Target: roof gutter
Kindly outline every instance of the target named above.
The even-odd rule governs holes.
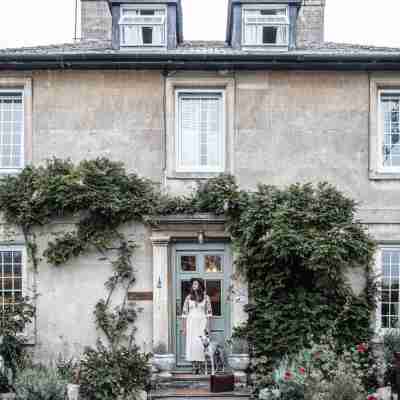
[[[253,70],[263,70],[267,69],[280,70],[292,69],[297,70],[369,70],[373,71],[380,70],[400,70],[400,54],[362,55],[304,54],[277,54],[273,55],[255,54],[159,54],[128,53],[124,54],[106,53],[77,53],[75,54],[58,54],[54,55],[32,54],[0,54],[0,70],[22,70],[63,69],[144,69],[191,70],[195,69],[204,70],[238,69]]]

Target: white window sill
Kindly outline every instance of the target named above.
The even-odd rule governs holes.
[[[180,179],[184,180],[199,179],[208,179],[216,177],[222,174],[227,173],[227,171],[223,170],[219,171],[174,171],[167,175],[167,179]]]
[[[400,168],[397,170],[388,170],[374,171],[370,170],[369,175],[369,179],[372,180],[400,180]]]
[[[166,51],[168,46],[164,45],[125,45],[121,44],[120,46],[120,50],[123,51],[143,51],[143,50],[147,52],[164,50]]]

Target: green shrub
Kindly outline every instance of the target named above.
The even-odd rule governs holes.
[[[0,370],[0,393],[9,392],[18,370],[26,366],[29,358],[25,345],[26,341],[25,335],[21,335],[24,331],[26,327],[32,320],[34,316],[34,307],[30,303],[28,298],[24,298],[20,303],[5,309],[0,316],[0,355],[4,361],[5,375]]]
[[[394,356],[394,352],[400,352],[400,329],[390,329],[386,330],[383,336],[384,363],[385,365],[385,378],[386,384],[393,380],[394,368],[393,370]]]
[[[40,366],[38,367],[26,368],[19,373],[15,382],[16,400],[64,400],[67,381],[61,378],[57,372],[56,369]]]
[[[136,398],[137,393],[145,388],[148,380],[150,371],[148,365],[149,356],[145,354],[140,353],[137,347],[130,349],[121,345],[116,349],[109,349],[99,342],[96,349],[87,349],[82,357],[80,367],[80,390],[83,397],[87,400],[106,400],[115,399],[119,396],[124,396],[124,398]]]

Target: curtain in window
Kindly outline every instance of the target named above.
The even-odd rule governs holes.
[[[141,27],[138,25],[126,25],[122,26],[122,43],[126,44],[127,45],[137,45],[142,44],[141,33]]]
[[[179,149],[179,166],[185,169],[189,168],[198,169],[220,168],[222,164],[221,150],[222,130],[221,122],[222,108],[222,100],[221,96],[203,96],[195,97],[182,95],[180,98],[180,126]]]
[[[287,26],[279,26],[277,30],[277,44],[286,45],[287,43]]]

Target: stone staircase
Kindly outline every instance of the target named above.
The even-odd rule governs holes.
[[[173,373],[173,378],[167,381],[159,381],[156,387],[148,396],[148,400],[161,400],[165,399],[172,400],[184,400],[188,399],[205,400],[211,399],[214,400],[246,400],[250,399],[250,392],[244,388],[238,389],[233,392],[221,393],[210,393],[210,376],[195,375],[182,373]]]

